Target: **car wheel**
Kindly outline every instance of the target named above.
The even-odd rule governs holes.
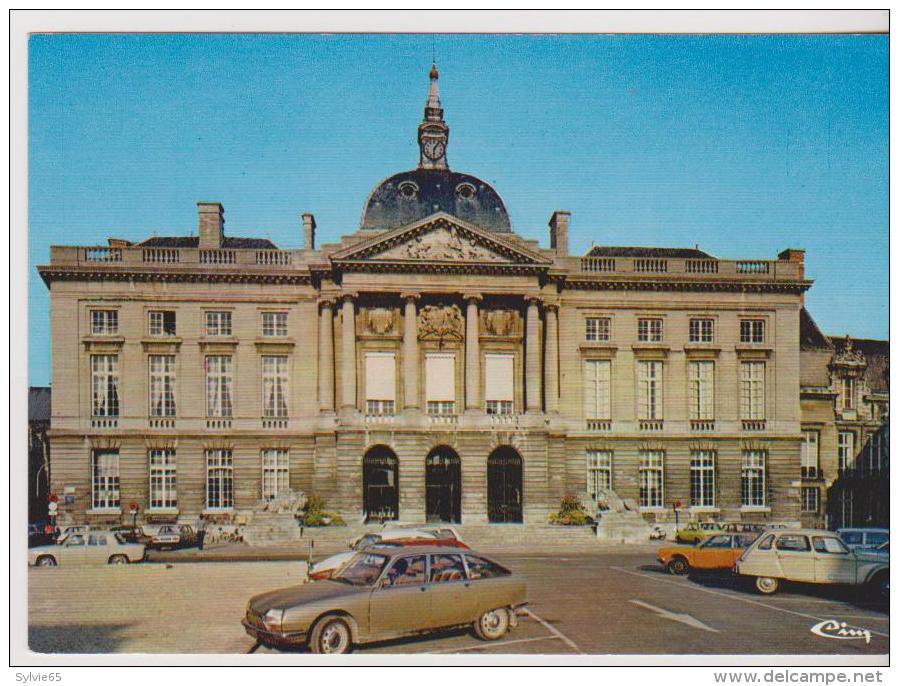
[[[669,572],[674,575],[685,575],[689,573],[690,567],[688,562],[683,556],[678,556],[670,560],[667,566]]]
[[[779,579],[768,577],[757,577],[755,580],[756,589],[761,593],[766,594],[773,594],[779,589]]]
[[[317,654],[342,654],[350,652],[352,645],[352,636],[347,622],[339,616],[328,616],[318,622],[312,632],[310,642],[310,651]]]
[[[54,567],[58,564],[55,558],[48,555],[39,557],[36,562],[37,566],[48,567]]]
[[[497,608],[484,613],[475,621],[474,626],[475,633],[480,639],[492,641],[500,639],[509,631],[510,621],[509,611],[504,608]]]
[[[109,558],[108,563],[112,565],[117,565],[128,564],[129,560],[125,555],[114,555]]]
[[[870,584],[872,593],[874,596],[885,600],[889,600],[889,572],[883,571],[875,575]]]

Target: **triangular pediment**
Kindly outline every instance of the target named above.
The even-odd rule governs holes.
[[[478,265],[521,265],[548,266],[551,261],[542,255],[441,211],[409,226],[398,228],[331,254],[331,260],[338,263],[361,262],[400,264],[419,263],[450,263]]]

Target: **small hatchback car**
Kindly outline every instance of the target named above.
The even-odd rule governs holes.
[[[360,552],[329,579],[261,594],[250,599],[243,622],[246,632],[262,644],[296,646],[306,643],[313,653],[346,653],[356,644],[389,639],[457,626],[472,626],[478,637],[484,640],[497,640],[516,624],[516,612],[526,604],[526,586],[523,580],[504,567],[470,550],[427,545],[397,548],[376,546]]]
[[[758,534],[751,533],[724,533],[708,537],[697,546],[683,545],[662,547],[657,550],[657,560],[671,573],[677,575],[687,574],[694,570],[731,570],[744,549],[754,541]]]
[[[785,529],[763,534],[741,555],[736,564],[736,573],[754,578],[756,590],[767,595],[776,592],[782,580],[821,584],[869,585],[874,592],[885,598],[889,596],[889,557],[862,550],[851,551],[835,533],[823,530],[797,529]]]

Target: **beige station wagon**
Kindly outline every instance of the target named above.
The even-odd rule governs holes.
[[[137,543],[128,543],[121,534],[110,531],[92,529],[73,533],[57,544],[37,547],[29,549],[29,565],[52,567],[60,565],[122,564],[141,561],[145,555],[145,546]]]
[[[523,580],[504,567],[471,550],[426,545],[397,548],[376,546],[359,552],[329,579],[261,594],[250,599],[243,624],[247,632],[262,644],[296,646],[306,643],[313,653],[346,653],[356,644],[389,639],[457,626],[472,626],[478,637],[485,640],[499,640],[516,622],[516,614],[526,603],[526,586]]]
[[[770,594],[778,590],[781,580],[821,584],[868,585],[882,597],[889,598],[889,557],[861,550],[851,551],[835,533],[823,530],[799,529],[786,529],[763,533],[737,560],[735,569],[738,574],[753,577],[756,589],[761,593]]]

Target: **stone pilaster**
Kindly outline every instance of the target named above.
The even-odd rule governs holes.
[[[356,401],[357,381],[355,314],[355,294],[344,294],[342,308],[342,388],[341,407],[355,409],[357,405]]]
[[[403,363],[404,401],[404,409],[412,410],[420,409],[420,393],[419,389],[420,365],[418,342],[417,309],[416,301],[419,296],[414,293],[404,293],[400,295],[404,301]]]
[[[464,298],[466,302],[465,359],[465,410],[476,410],[481,409],[480,390],[480,357],[479,334],[479,315],[478,304],[481,299],[480,294],[465,294]]]
[[[319,362],[318,366],[319,378],[319,405],[320,411],[331,412],[335,410],[335,376],[334,363],[333,300],[324,299],[319,302],[320,311],[319,316]]]
[[[545,407],[547,413],[557,413],[559,408],[559,383],[558,334],[558,305],[548,303],[545,307],[546,317],[546,326],[544,360],[545,388]]]
[[[525,369],[526,385],[526,410],[530,413],[539,413],[541,409],[541,349],[539,337],[539,299],[535,297],[528,297],[527,301],[526,322],[526,339],[525,343],[526,349]]]

